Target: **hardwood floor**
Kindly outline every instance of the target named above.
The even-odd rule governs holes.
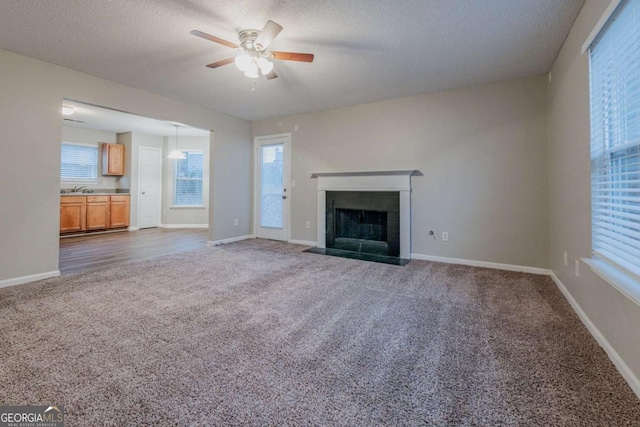
[[[135,231],[64,238],[60,239],[60,256],[59,267],[62,274],[68,274],[131,261],[145,259],[202,248],[206,245],[208,238],[208,229],[175,229],[153,228]]]

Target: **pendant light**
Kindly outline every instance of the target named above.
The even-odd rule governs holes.
[[[176,130],[176,147],[166,158],[182,160],[186,158],[185,154],[181,151],[179,150],[178,137],[178,131],[179,125],[175,124]]]

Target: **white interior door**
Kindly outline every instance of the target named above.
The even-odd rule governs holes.
[[[289,214],[290,192],[289,186],[290,166],[290,134],[283,134],[255,138],[255,190],[254,203],[255,233],[256,237],[277,240],[288,241],[289,235]]]
[[[158,227],[160,223],[161,207],[162,179],[162,150],[158,148],[148,147],[140,147],[139,152],[139,229],[145,228]]]

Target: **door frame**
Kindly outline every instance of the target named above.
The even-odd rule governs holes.
[[[138,229],[140,229],[141,221],[141,205],[142,207],[141,198],[141,172],[140,174],[141,168],[142,157],[141,153],[142,149],[148,149],[158,151],[160,152],[160,173],[161,171],[160,180],[160,194],[158,206],[159,212],[159,218],[157,227],[160,227],[162,223],[162,203],[164,188],[164,184],[163,180],[164,174],[164,168],[163,149],[161,148],[149,146],[138,146],[138,167],[136,181],[137,179],[137,192],[136,196],[137,200],[137,219]]]
[[[283,226],[285,237],[284,241],[289,242],[291,238],[291,188],[290,184],[291,180],[291,160],[292,156],[291,149],[291,133],[276,134],[254,137],[253,158],[254,191],[253,200],[253,234],[256,238],[259,225],[260,211],[259,213],[260,183],[260,175],[258,171],[260,155],[258,150],[262,142],[274,139],[284,139],[283,187],[287,189],[287,202],[283,208],[286,212],[286,222]]]

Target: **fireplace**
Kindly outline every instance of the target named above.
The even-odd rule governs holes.
[[[318,179],[317,196],[317,247],[309,250],[316,253],[334,254],[338,252],[355,255],[337,255],[405,265],[411,257],[411,176],[421,176],[420,170],[404,170],[339,172],[328,172],[312,173],[310,177]]]
[[[399,199],[399,192],[330,191],[329,191],[326,194],[326,248],[330,248],[380,255],[399,257],[400,248]]]

